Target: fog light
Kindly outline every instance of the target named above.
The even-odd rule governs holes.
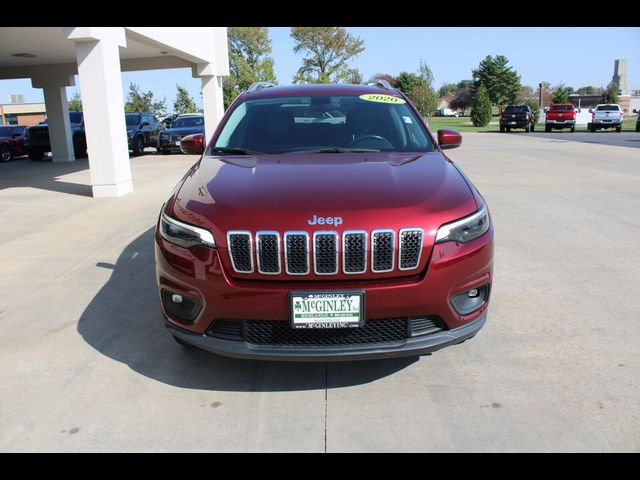
[[[163,304],[167,313],[180,319],[191,322],[196,319],[202,308],[202,304],[197,299],[188,297],[178,293],[167,290],[163,290],[162,293]]]
[[[488,285],[483,285],[483,286],[466,291],[452,296],[451,301],[452,304],[457,313],[461,315],[467,315],[481,308],[486,302],[488,295]]]

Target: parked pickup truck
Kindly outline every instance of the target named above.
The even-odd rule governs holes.
[[[552,104],[546,112],[545,121],[545,132],[549,132],[553,129],[559,129],[570,128],[571,133],[575,132],[576,114],[576,107],[572,104]]]
[[[594,108],[589,110],[592,115],[592,119],[587,127],[590,132],[594,132],[597,130],[602,129],[615,128],[617,132],[621,132],[624,113],[619,104],[599,104]]]
[[[25,132],[24,142],[27,154],[31,160],[42,160],[46,152],[50,152],[51,148],[49,136],[48,123],[44,122],[38,125],[28,127]],[[70,111],[69,116],[72,133],[72,138],[75,158],[87,158],[87,149],[84,124],[83,113],[81,112]]]
[[[528,133],[534,131],[535,127],[534,113],[528,105],[508,105],[501,115],[499,121],[499,126],[500,132],[510,131],[515,128],[523,128]]]

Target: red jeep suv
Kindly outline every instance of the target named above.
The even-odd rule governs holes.
[[[199,161],[186,173],[162,207],[155,238],[158,289],[166,326],[178,342],[226,356],[270,360],[350,360],[422,355],[472,338],[486,322],[493,267],[493,230],[487,204],[470,181],[442,150],[461,145],[461,135],[450,130],[438,130],[437,142],[408,98],[383,80],[367,85],[313,85],[275,86],[258,82],[237,98],[229,108]],[[182,151],[204,150],[202,134],[184,138]]]

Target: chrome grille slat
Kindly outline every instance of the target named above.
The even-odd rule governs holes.
[[[317,231],[313,233],[314,256],[314,272],[318,275],[334,275],[338,273],[338,236],[336,232],[332,231]]]
[[[289,231],[284,234],[285,264],[286,273],[290,275],[305,275],[309,273],[309,236],[307,232],[301,231]]]
[[[399,256],[398,266],[399,270],[409,270],[417,268],[419,264],[422,250],[423,236],[423,229],[418,227],[412,227],[410,228],[402,228],[399,232],[399,249],[398,258]]]
[[[251,273],[254,271],[252,242],[251,233],[247,231],[229,231],[227,234],[227,243],[230,257],[234,270],[239,273]]]
[[[391,229],[379,229],[373,231],[371,237],[371,270],[375,273],[391,272],[394,268],[395,250],[395,231]]]
[[[275,275],[281,273],[280,248],[280,236],[278,232],[274,231],[258,231],[256,234],[256,257],[258,272],[262,274],[266,274]]]

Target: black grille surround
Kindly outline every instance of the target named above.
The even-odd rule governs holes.
[[[254,272],[252,245],[252,236],[250,232],[244,231],[229,231],[227,234],[227,240],[230,256],[234,270],[241,273],[250,273]]]
[[[305,275],[309,273],[309,235],[305,232],[285,232],[285,254],[286,272],[290,275]]]
[[[314,232],[313,236],[314,250],[314,272],[318,275],[330,275],[338,273],[338,237],[336,232]]]
[[[398,268],[401,270],[408,270],[416,268],[419,263],[421,255],[423,239],[423,229],[417,227],[413,228],[404,228],[399,231],[399,257]]]
[[[233,320],[223,319],[214,321],[206,332],[207,336],[229,340],[243,341],[251,345],[270,347],[332,347],[383,344],[396,344],[405,342],[412,337],[433,334],[447,329],[441,317],[429,315],[412,317],[397,317],[367,320],[364,326],[356,328],[322,329],[295,329],[290,327],[289,322],[285,321],[253,320]]]
[[[365,273],[367,266],[367,231],[347,231],[343,233],[343,243],[342,247],[343,255],[343,272],[347,274],[352,274]]]
[[[258,269],[258,272],[262,274],[278,274],[281,272],[280,257],[280,238],[278,232],[268,231],[261,231],[256,233],[256,253]]]
[[[377,229],[370,232],[363,230],[346,230],[340,233],[335,231],[285,231],[282,235],[277,231],[261,231],[255,232],[236,230],[227,232],[228,254],[234,271],[240,273],[253,273],[255,269],[259,274],[276,275],[283,273],[290,276],[314,274],[320,276],[336,275],[340,273],[348,275],[414,270],[419,267],[424,245],[424,231],[420,226],[397,229]]]
[[[394,241],[394,231],[389,229],[381,229],[372,231],[371,244],[372,255],[371,266],[372,271],[379,273],[392,271],[394,267],[395,248]]]

